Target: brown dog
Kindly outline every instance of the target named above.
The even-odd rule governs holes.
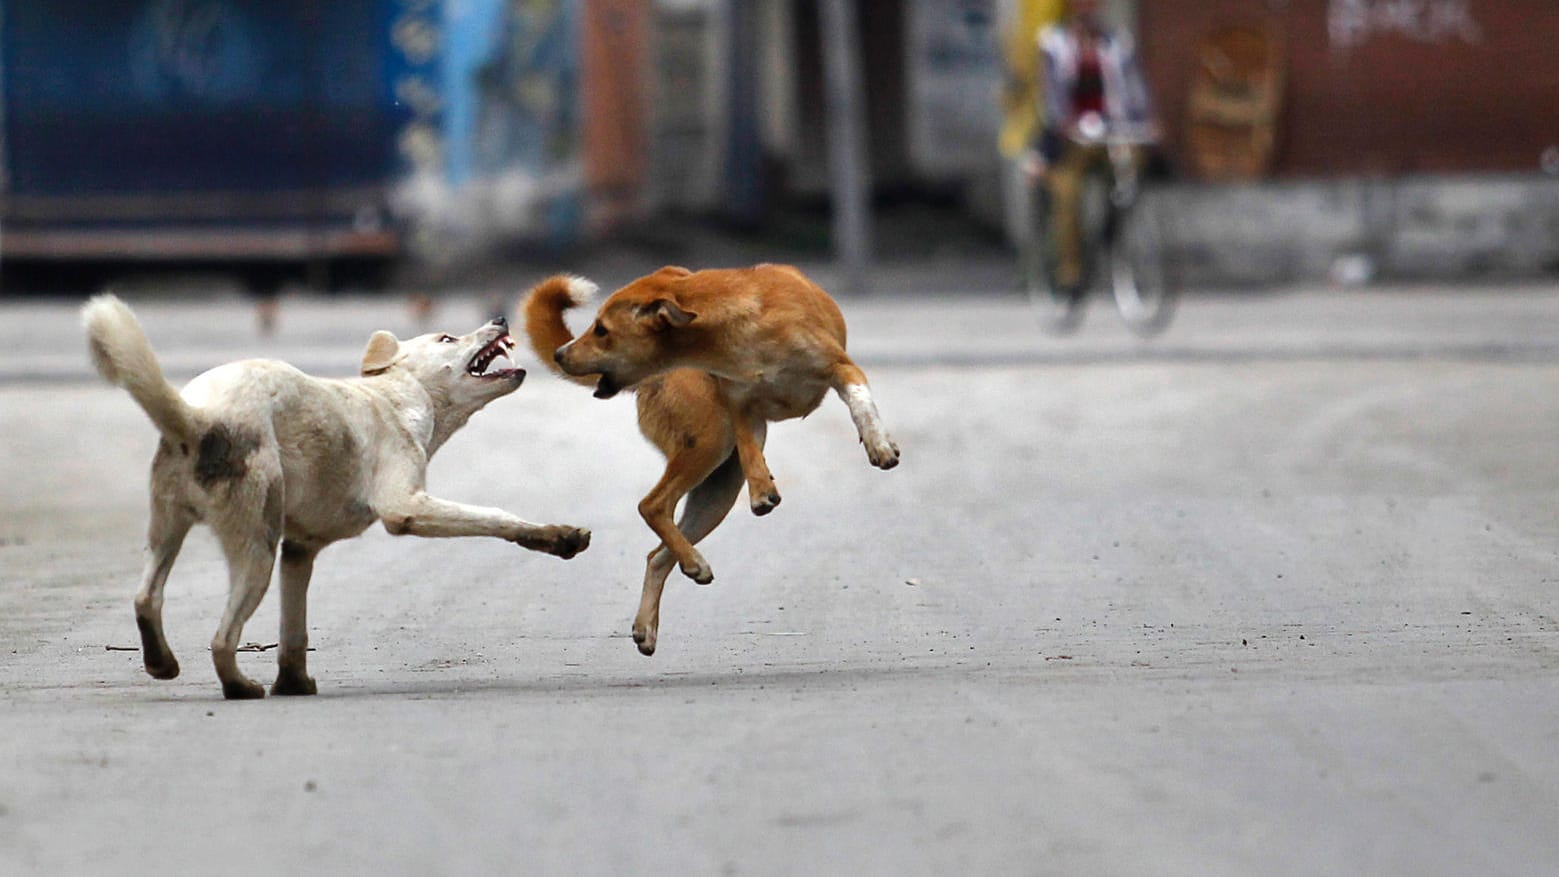
[[[845,353],[846,327],[835,301],[794,267],[766,264],[744,269],[698,271],[669,266],[629,284],[605,300],[589,332],[576,339],[563,320],[564,311],[586,301],[597,289],[587,280],[560,276],[547,279],[530,291],[523,308],[527,334],[538,357],[565,376],[596,386],[596,397],[609,398],[623,389],[636,388],[640,431],[668,458],[664,475],[639,505],[640,514],[662,542],[648,557],[640,608],[634,622],[633,636],[642,654],[653,654],[656,643],[660,596],[674,559],[684,574],[703,585],[713,580],[712,570],[694,546],[725,518],[745,480],[754,514],[767,514],[781,501],[762,452],[768,422],[805,416],[815,410],[830,388],[847,404],[871,464],[886,470],[898,464],[900,452],[883,427],[865,377]],[[688,499],[680,521],[674,521],[675,508],[685,495]]]

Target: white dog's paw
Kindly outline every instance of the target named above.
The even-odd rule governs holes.
[[[555,540],[551,553],[563,559],[568,559],[587,549],[590,543],[591,535],[589,529],[572,527],[561,527],[561,532]]]
[[[241,676],[236,678],[221,680],[224,698],[230,700],[255,699],[263,699],[265,695],[265,689],[262,685]]]
[[[592,534],[588,529],[559,525],[544,528],[544,532],[539,539],[532,536],[515,540],[517,544],[553,555],[563,559],[569,559],[588,548]]]
[[[315,680],[304,673],[294,669],[284,667],[279,669],[278,675],[271,688],[271,696],[311,696],[317,694],[317,686]]]

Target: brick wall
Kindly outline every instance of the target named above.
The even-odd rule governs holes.
[[[1279,176],[1334,176],[1428,172],[1537,171],[1544,148],[1559,146],[1559,2],[1549,0],[1146,0],[1139,5],[1138,28],[1144,59],[1172,156],[1183,157],[1186,97],[1196,68],[1196,44],[1210,31],[1229,24],[1274,24],[1285,37],[1288,60],[1288,81],[1273,173]]]

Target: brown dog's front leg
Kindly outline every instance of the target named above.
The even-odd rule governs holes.
[[[714,579],[712,570],[707,562],[675,525],[673,516],[676,504],[687,491],[688,487],[677,486],[670,466],[661,480],[639,504],[638,509],[642,518],[661,540],[663,546],[677,560],[682,573],[699,584],[709,584]],[[655,589],[654,601],[658,610],[659,590]]]
[[[728,449],[722,447],[718,450],[728,457],[688,493],[676,529],[692,544],[696,544],[710,533],[722,522],[733,505],[744,481],[739,464]],[[633,625],[633,638],[640,652],[647,656],[655,652],[657,641],[660,603],[665,581],[676,558],[663,543],[648,555],[640,606]],[[719,455],[702,458],[701,465]]]
[[[782,501],[766,462],[763,451],[767,422],[744,412],[740,413],[732,411],[733,436],[739,461],[747,483],[751,508],[754,515],[763,516],[772,511]]]
[[[692,543],[708,533],[703,524],[694,525],[692,533],[686,533],[674,523],[676,505],[716,470],[730,453],[730,448],[705,436],[703,440],[695,439],[691,442],[668,450],[667,465],[660,479],[639,504],[638,509],[645,522],[660,539],[664,547],[677,561],[683,573],[699,584],[709,584],[713,578],[713,571]],[[654,591],[653,597],[645,596],[646,605],[652,601],[658,609],[659,584],[650,584],[653,577],[647,576],[646,591]],[[690,504],[684,515],[693,515],[692,509],[704,501],[689,499]],[[709,530],[723,518],[723,512],[708,524]],[[646,615],[641,606],[641,617]]]

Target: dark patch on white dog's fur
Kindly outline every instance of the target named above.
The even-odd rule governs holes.
[[[247,472],[247,458],[259,445],[258,440],[242,431],[231,429],[226,424],[217,423],[200,438],[194,474],[202,487],[210,488],[218,481],[241,479]]]

